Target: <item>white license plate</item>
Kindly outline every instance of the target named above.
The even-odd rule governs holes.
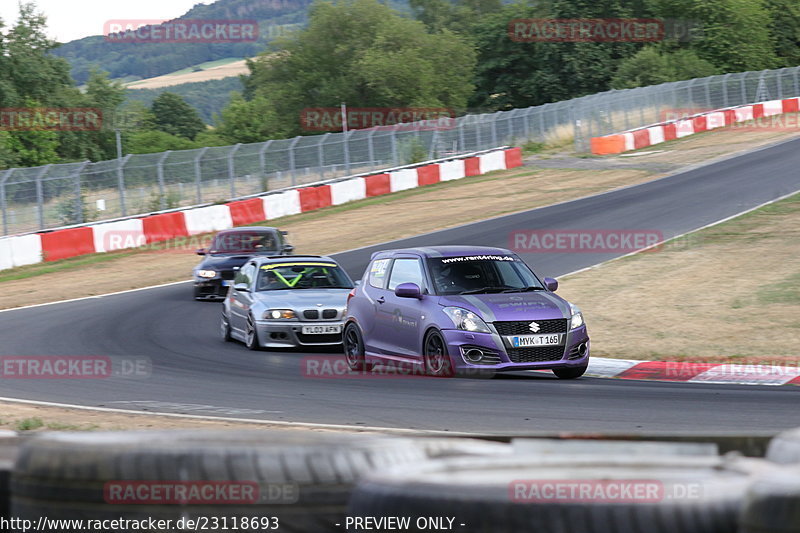
[[[549,346],[561,344],[560,334],[543,334],[541,335],[534,335],[514,336],[510,338],[512,346],[516,348],[522,347],[539,346]]]
[[[311,326],[302,326],[302,334],[336,334],[341,333],[341,325],[313,325]]]

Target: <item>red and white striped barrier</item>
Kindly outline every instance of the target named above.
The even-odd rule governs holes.
[[[797,113],[800,109],[800,98],[789,98],[730,108],[708,111],[684,118],[643,127],[616,134],[592,138],[590,142],[592,153],[598,155],[615,154],[646,147],[705,131],[738,123],[789,113]]]
[[[660,361],[646,361],[604,358],[591,358],[586,376],[635,380],[644,380],[754,385],[800,385],[800,368],[796,365],[756,365],[717,363],[699,363]]]
[[[522,166],[521,148],[500,148],[450,160],[391,170],[383,173],[339,179],[314,185],[296,187],[219,205],[202,206],[145,216],[60,229],[40,233],[0,238],[0,270],[47,261],[53,261],[86,254],[133,248],[146,244],[219,231],[230,228],[301,213],[367,198],[499,170]]]

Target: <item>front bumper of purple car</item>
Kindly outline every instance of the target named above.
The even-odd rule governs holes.
[[[472,370],[479,372],[488,370],[493,371],[546,370],[550,369],[583,367],[588,364],[590,353],[590,342],[585,324],[560,335],[559,345],[515,347],[515,335],[502,335],[491,325],[492,333],[473,332],[456,329],[446,329],[442,331],[454,368],[462,373]]]

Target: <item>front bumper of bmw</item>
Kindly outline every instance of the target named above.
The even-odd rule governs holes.
[[[307,321],[285,320],[263,320],[256,322],[259,344],[266,348],[287,348],[336,346],[342,344],[343,321]],[[303,333],[304,327],[322,328],[338,328],[338,332],[312,333]]]

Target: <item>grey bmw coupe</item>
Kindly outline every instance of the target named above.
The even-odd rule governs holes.
[[[330,257],[304,255],[300,256],[278,256],[254,257],[245,263],[238,272],[223,304],[221,323],[221,334],[224,341],[238,340],[244,342],[249,349],[306,347],[339,345],[342,341],[342,329],[347,297],[354,284],[345,271]]]

